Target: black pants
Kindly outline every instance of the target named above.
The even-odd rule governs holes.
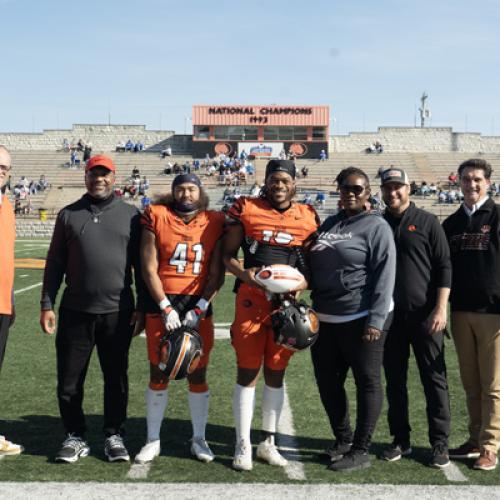
[[[319,340],[311,347],[312,358],[316,380],[323,405],[329,418],[332,431],[338,442],[353,443],[354,448],[368,451],[382,406],[383,394],[381,383],[381,371],[386,334],[384,330],[379,339],[373,342],[363,342],[361,338],[367,318],[361,318],[350,322],[334,324],[320,322]],[[352,371],[356,386],[357,407],[356,428],[353,436],[350,423],[348,399],[344,386],[349,367]]]
[[[0,371],[2,366],[5,354],[10,324],[11,322],[11,315],[0,314]]]
[[[428,435],[431,446],[438,444],[447,445],[450,431],[450,408],[444,350],[444,341],[442,333],[429,335],[423,326],[428,314],[395,311],[394,320],[388,334],[385,346],[384,363],[388,404],[388,420],[390,432],[396,442],[401,443],[409,442],[411,429],[409,421],[409,412],[407,382],[408,363],[411,344],[415,356],[426,399],[426,409],[429,429]]]
[[[83,436],[86,430],[85,418],[82,407],[84,392],[84,383],[93,349],[96,345],[104,380],[104,432],[106,436],[123,433],[123,424],[125,420],[128,400],[128,354],[133,328],[129,323],[133,312],[129,310],[105,314],[92,314],[61,308],[59,312],[59,321],[56,342],[58,382],[57,392],[60,412],[66,432]]]

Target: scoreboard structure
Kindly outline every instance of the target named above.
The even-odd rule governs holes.
[[[193,135],[193,156],[200,158],[208,155],[212,157],[221,153],[230,156],[239,154],[244,150],[250,158],[277,157],[283,150],[300,158],[319,158],[321,150],[328,152],[330,106],[279,105],[194,105],[192,113]]]

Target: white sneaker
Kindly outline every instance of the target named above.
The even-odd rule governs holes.
[[[200,437],[196,437],[191,440],[191,454],[196,457],[199,461],[203,462],[208,463],[214,460],[214,455],[206,441],[206,440]]]
[[[22,446],[11,442],[6,439],[5,436],[0,436],[0,457],[10,455],[17,455],[21,454],[23,450]]]
[[[142,448],[135,458],[135,462],[139,464],[145,464],[149,463],[153,461],[155,457],[159,456],[160,452],[160,440],[154,440],[156,441],[147,442]]]
[[[233,469],[241,471],[249,471],[253,469],[252,456],[252,450],[251,443],[246,441],[242,439],[237,444],[235,450],[234,458],[232,464]]]
[[[265,440],[260,443],[257,448],[256,456],[260,459],[266,462],[271,465],[276,466],[284,467],[289,463],[279,452],[275,444],[268,440]]]

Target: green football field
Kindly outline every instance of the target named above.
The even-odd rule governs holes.
[[[235,375],[235,358],[229,339],[216,340],[209,369],[211,400],[207,439],[216,455],[215,461],[204,465],[191,458],[189,451],[191,428],[187,403],[187,385],[185,381],[171,382],[169,406],[162,430],[162,454],[149,468],[138,470],[127,463],[107,463],[103,454],[102,419],[102,384],[97,358],[93,357],[85,388],[85,407],[89,430],[87,437],[91,448],[91,455],[71,465],[54,463],[53,458],[64,437],[57,406],[54,337],[43,335],[38,323],[42,270],[17,268],[15,280],[17,320],[10,333],[6,356],[0,378],[0,433],[24,445],[25,451],[20,457],[6,457],[0,461],[0,481],[57,481],[223,483],[239,482],[258,483],[346,483],[443,485],[448,484],[500,484],[500,473],[473,471],[471,461],[456,461],[446,473],[426,466],[429,452],[424,399],[414,361],[409,374],[413,455],[398,462],[388,463],[376,458],[382,448],[391,441],[386,424],[385,405],[373,440],[373,466],[367,470],[341,474],[328,471],[320,454],[331,441],[329,428],[315,385],[309,352],[295,354],[287,372],[286,385],[290,411],[286,408],[282,433],[277,439],[287,447],[285,453],[290,461],[290,468],[276,468],[254,461],[254,471],[243,473],[234,471],[230,468],[234,447],[234,434],[231,404]],[[137,337],[133,342],[130,354],[130,398],[126,442],[133,457],[144,443],[146,430],[144,396],[148,378],[148,364],[144,337]],[[447,340],[447,358],[453,421],[450,445],[461,444],[466,437],[466,410],[452,341]],[[216,299],[214,317],[218,330],[227,330],[234,311],[231,277],[227,277],[225,286]],[[21,258],[45,258],[48,241],[21,240],[16,243],[16,257]],[[253,443],[258,441],[261,392],[259,387],[253,424]],[[350,394],[353,420],[355,415],[353,383],[350,377],[348,385]]]

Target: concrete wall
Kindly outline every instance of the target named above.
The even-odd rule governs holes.
[[[60,149],[65,138],[71,143],[76,144],[80,138],[87,143],[92,143],[93,151],[98,152],[114,151],[117,143],[130,139],[135,142],[140,140],[144,143],[147,149],[173,136],[175,132],[166,130],[156,131],[146,130],[145,125],[110,125],[74,124],[72,129],[56,130],[45,130],[41,133],[0,133],[0,144],[4,145],[11,150],[25,150],[54,151]]]
[[[441,152],[500,153],[500,136],[482,136],[478,133],[454,133],[450,127],[433,127],[425,128],[403,127],[379,127],[377,132],[354,132],[347,135],[331,136],[330,141],[330,152],[362,152],[371,144],[378,141],[382,144],[385,150],[393,152]]]

